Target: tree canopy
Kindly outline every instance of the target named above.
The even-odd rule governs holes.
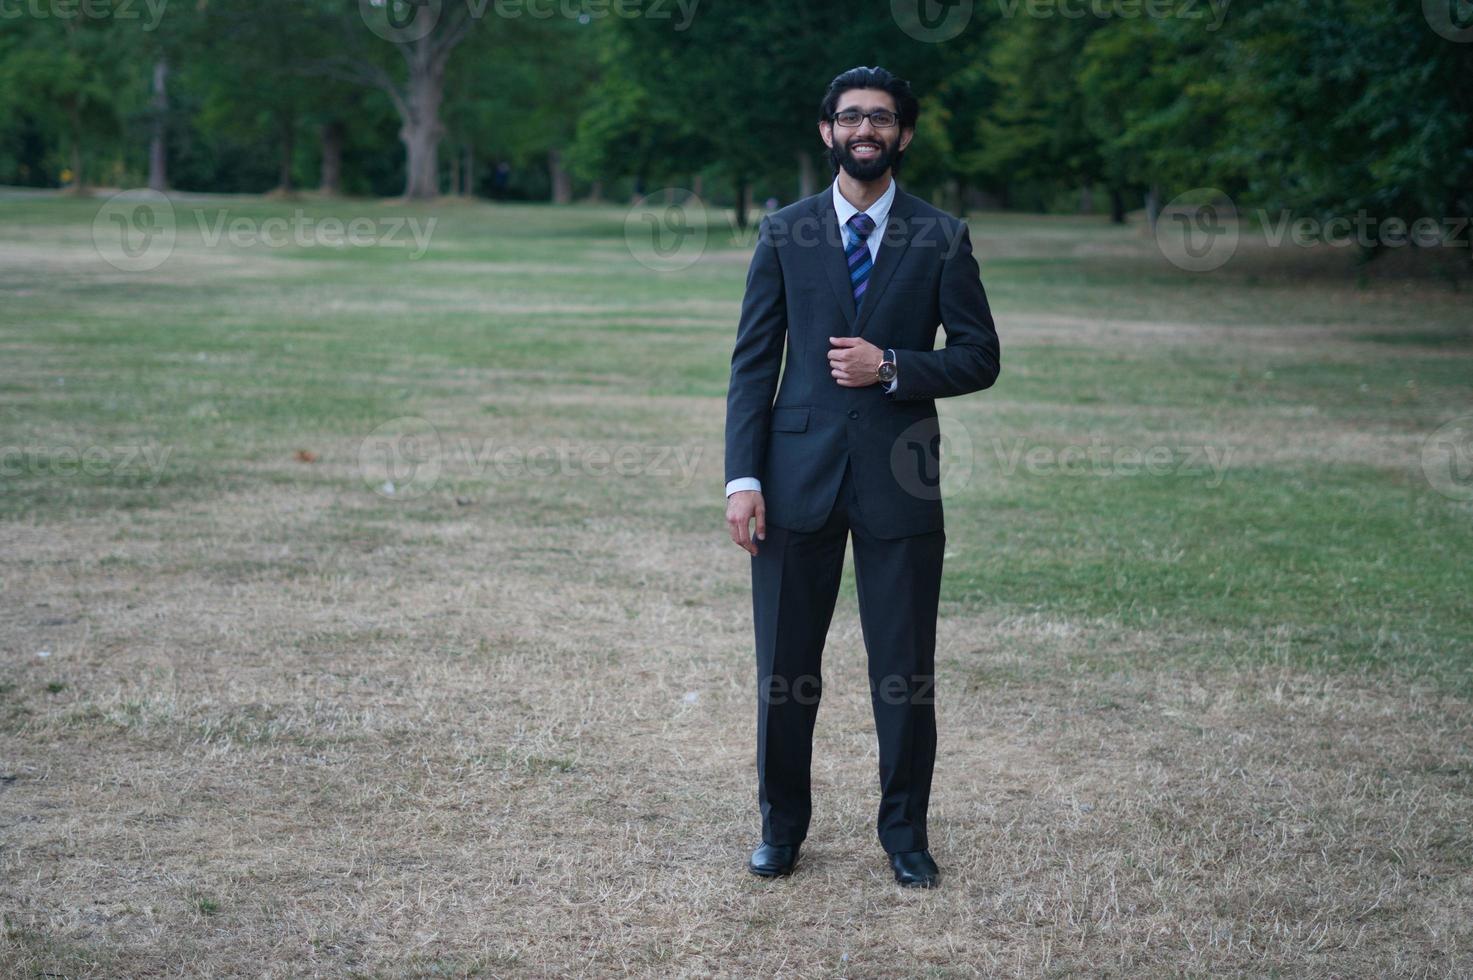
[[[88,6],[34,5],[12,9],[0,33],[0,182],[34,186],[124,185],[153,179],[191,190],[258,191],[323,186],[333,192],[423,197],[452,193],[568,201],[591,192],[614,196],[699,183],[706,199],[725,204],[810,193],[829,176],[814,123],[827,80],[857,64],[881,64],[911,81],[924,109],[903,179],[923,194],[1043,210],[1072,208],[1094,191],[1106,192],[1116,213],[1195,188],[1213,188],[1243,203],[1324,216],[1370,210],[1380,216],[1467,215],[1473,201],[1473,27],[1430,22],[1430,7],[1368,0],[1237,0],[1230,8],[1176,0],[1150,5],[1017,2],[967,5],[965,27],[940,37],[894,14],[903,2],[871,9],[825,0],[796,5],[775,0],[528,4],[432,0],[206,0],[165,8],[156,23],[137,5],[100,0]]]

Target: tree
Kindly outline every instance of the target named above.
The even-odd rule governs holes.
[[[1221,56],[1224,38],[1204,29],[1200,22],[1168,17],[1110,21],[1091,33],[1084,45],[1078,79],[1084,123],[1097,141],[1103,177],[1113,186],[1130,185],[1147,188],[1147,219],[1154,224],[1164,189],[1184,190],[1210,185],[1230,191],[1241,183],[1231,167],[1227,149],[1234,135],[1229,124],[1229,92],[1214,69]]]
[[[205,131],[250,141],[275,144],[277,155],[277,192],[288,193],[295,191],[293,167],[303,119],[343,93],[334,86],[312,85],[304,68],[320,51],[331,46],[332,37],[317,20],[298,18],[299,4],[284,0],[214,0],[203,16],[191,81],[203,91],[199,123]]]
[[[1378,220],[1470,215],[1473,207],[1473,46],[1447,40],[1428,28],[1419,5],[1380,4],[1367,0],[1273,0],[1259,4],[1237,21],[1222,69],[1234,88],[1233,163],[1243,173],[1248,195],[1263,204],[1327,218],[1365,211]]]
[[[335,23],[341,48],[321,53],[309,66],[309,70],[377,89],[389,98],[401,119],[400,137],[407,155],[406,199],[431,199],[439,194],[438,146],[446,130],[440,117],[450,56],[480,24],[471,4],[459,2],[384,0],[365,6],[351,0],[318,0],[312,12]],[[404,63],[402,75],[386,64],[385,45],[397,53]]]
[[[634,67],[629,53],[635,40],[626,32],[602,28],[594,37],[601,99],[580,114],[568,155],[569,168],[579,177],[593,182],[631,174],[639,191],[643,191],[656,182],[682,180],[711,160],[714,153],[697,128],[672,103],[652,92]]]
[[[479,147],[502,158],[546,168],[551,200],[563,205],[572,199],[572,176],[568,167],[569,149],[574,142],[580,109],[591,104],[602,108],[609,95],[594,84],[599,74],[597,24],[573,18],[532,19],[514,18],[474,39],[474,57],[463,58],[452,71],[447,87],[446,118],[463,147]],[[592,91],[599,91],[599,98],[589,99]]]
[[[0,104],[7,107],[6,117],[19,113],[34,121],[48,144],[63,146],[72,193],[85,193],[91,149],[102,143],[115,141],[122,135],[120,94],[126,72],[124,48],[113,36],[125,28],[118,22],[107,18],[77,17],[20,18],[11,22],[0,42]]]

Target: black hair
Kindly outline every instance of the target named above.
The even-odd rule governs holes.
[[[880,89],[890,94],[896,106],[900,129],[915,129],[919,115],[919,103],[907,81],[878,66],[868,67],[860,66],[845,71],[831,81],[820,105],[819,121],[831,122],[840,97],[844,92],[854,89]],[[891,165],[892,174],[898,175],[904,151],[898,151]],[[835,173],[839,171],[838,156],[831,151],[830,162]]]

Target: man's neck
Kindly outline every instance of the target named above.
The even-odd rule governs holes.
[[[889,187],[892,179],[888,168],[882,176],[873,181],[865,182],[853,178],[848,172],[841,169],[838,176],[838,185],[840,192],[848,202],[860,211],[865,211],[885,194]]]

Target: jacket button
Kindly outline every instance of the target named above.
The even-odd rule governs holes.
[[[856,420],[860,418],[860,413],[856,410],[852,410],[848,412],[848,417],[852,420]]]

